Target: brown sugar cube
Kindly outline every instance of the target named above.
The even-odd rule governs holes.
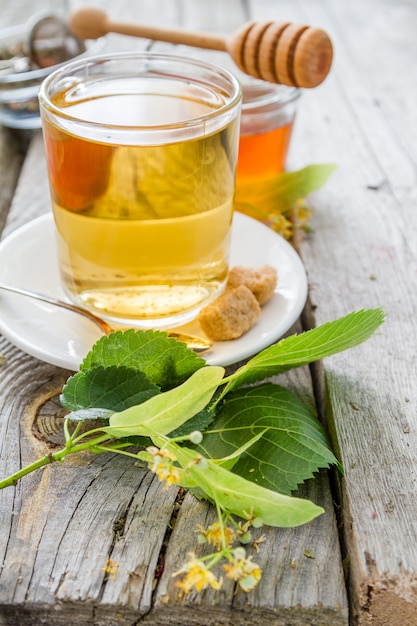
[[[201,310],[198,319],[202,329],[211,340],[218,341],[225,341],[239,338],[253,326],[260,315],[261,312],[259,304],[252,292],[245,285],[240,285],[235,288],[227,290],[220,296]]]
[[[229,273],[226,289],[230,289],[243,284],[252,292],[261,306],[267,302],[273,294],[277,283],[277,272],[275,268],[269,265],[265,265],[257,269],[238,266],[231,269]]]

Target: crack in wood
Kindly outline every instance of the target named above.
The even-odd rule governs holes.
[[[152,605],[154,605],[154,598],[156,591],[158,581],[164,572],[165,560],[165,555],[169,542],[171,536],[174,529],[178,514],[185,496],[186,494],[186,489],[180,488],[175,499],[172,512],[163,540],[154,577]]]

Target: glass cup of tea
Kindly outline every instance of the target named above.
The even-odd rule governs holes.
[[[223,289],[227,276],[240,122],[241,88],[238,79],[225,69],[206,62],[173,55],[149,52],[135,52],[103,55],[68,64],[48,77],[41,86],[39,97],[53,211],[56,229],[59,266],[65,292],[72,301],[109,321],[144,328],[165,328],[181,325],[195,318],[200,310]]]

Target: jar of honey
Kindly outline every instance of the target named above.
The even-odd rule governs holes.
[[[236,182],[237,186],[247,182],[255,182],[273,177],[284,170],[298,103],[301,93],[299,89],[280,85],[276,85],[260,81],[254,81],[243,85],[243,94],[237,174]]]

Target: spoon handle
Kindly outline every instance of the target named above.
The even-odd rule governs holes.
[[[109,335],[114,330],[104,320],[90,312],[76,305],[68,303],[62,300],[51,297],[41,293],[12,285],[0,284],[0,289],[21,295],[63,308],[70,311],[77,313],[85,317],[97,325],[105,335]],[[169,330],[165,331],[168,336],[174,338],[187,344],[193,350],[198,353],[207,351],[212,345],[211,341],[204,338],[184,333],[180,331]]]
[[[77,306],[58,299],[56,299],[40,293],[11,285],[0,284],[0,289],[19,294],[25,296],[57,306],[82,315],[95,323],[102,331],[106,335],[110,334],[112,331],[111,327],[103,320],[88,311]]]

